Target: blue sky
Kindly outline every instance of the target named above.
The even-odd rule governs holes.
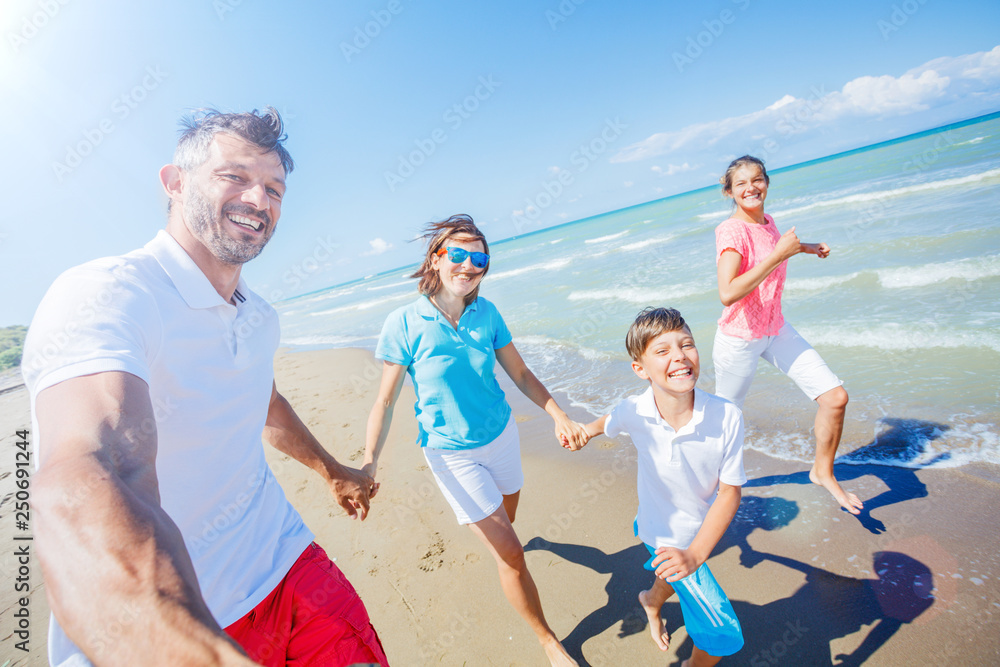
[[[459,212],[470,213],[493,241],[712,184],[732,157],[751,151],[773,167],[784,166],[1000,109],[1000,3],[920,0],[819,3],[749,0],[680,3],[586,0],[486,3],[386,1],[326,3],[251,0],[178,0],[166,3],[5,0],[0,21],[0,121],[6,145],[0,169],[7,196],[0,218],[0,325],[27,323],[49,283],[64,269],[95,257],[124,253],[145,243],[165,222],[165,202],[156,173],[172,156],[180,116],[188,109],[207,106],[236,111],[273,104],[285,117],[295,163],[277,232],[266,251],[244,269],[249,283],[268,299],[284,298],[415,262],[423,250],[411,241],[423,223]]]

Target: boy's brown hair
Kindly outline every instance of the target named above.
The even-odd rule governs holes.
[[[684,319],[676,309],[659,307],[648,307],[639,313],[627,332],[625,342],[626,348],[633,361],[638,361],[652,340],[663,333],[685,329],[690,330]]]

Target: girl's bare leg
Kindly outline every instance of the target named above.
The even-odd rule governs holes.
[[[821,485],[829,491],[845,510],[853,514],[859,514],[864,505],[855,494],[844,491],[835,478],[833,468],[842,433],[848,399],[848,393],[841,387],[836,387],[817,397],[818,411],[815,419],[814,428],[817,443],[815,463],[808,476],[813,483]]]

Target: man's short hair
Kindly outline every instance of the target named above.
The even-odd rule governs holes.
[[[685,329],[690,330],[681,314],[676,309],[659,307],[647,307],[637,315],[635,320],[628,330],[625,341],[626,349],[633,360],[638,361],[651,341],[663,333]]]
[[[174,155],[173,164],[185,171],[196,169],[208,159],[210,146],[216,134],[223,133],[233,135],[261,149],[262,153],[274,152],[279,158],[286,176],[294,169],[294,162],[282,143],[287,139],[281,117],[277,110],[269,106],[261,112],[256,111],[237,113],[223,113],[214,109],[199,109],[181,120],[182,131]]]

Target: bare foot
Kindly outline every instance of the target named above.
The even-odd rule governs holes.
[[[660,615],[661,608],[649,602],[649,591],[641,591],[638,596],[638,600],[646,613],[648,618],[648,624],[652,638],[662,652],[668,650],[670,637],[664,626],[663,621]]]
[[[812,483],[822,486],[828,490],[845,510],[857,516],[863,508],[863,503],[855,494],[844,491],[839,484],[836,479],[831,476],[825,479],[820,478],[814,466],[809,473],[809,478]]]
[[[567,653],[559,641],[553,638],[551,642],[543,643],[543,648],[550,663],[554,667],[578,667],[578,663],[571,657]]]

